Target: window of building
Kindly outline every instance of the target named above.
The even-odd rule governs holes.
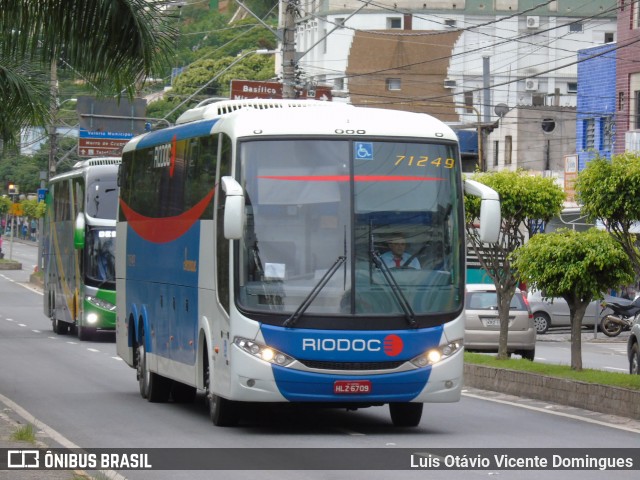
[[[595,145],[595,124],[594,119],[586,119],[584,123],[584,137],[583,146],[585,150],[594,149]]]
[[[633,120],[633,128],[637,130],[640,130],[640,91],[636,90],[635,92],[634,90],[634,111],[632,116]]]
[[[601,118],[601,150],[606,151],[611,150],[613,142],[614,126],[615,124],[611,116]]]
[[[473,92],[469,91],[466,92],[464,92],[464,102],[466,110],[466,113],[474,113],[473,105],[474,106]]]
[[[399,78],[389,78],[387,79],[386,80],[386,86],[387,90],[392,91],[397,91],[401,90],[401,79]]]
[[[334,84],[334,89],[337,90],[341,91],[344,90],[344,78],[336,78],[333,80]]]
[[[335,19],[335,25],[339,26],[343,26],[345,22],[345,18],[344,17],[340,17]]]
[[[618,92],[618,110],[621,111],[624,109],[625,103],[625,94],[622,90],[621,92]]]
[[[578,85],[577,82],[568,82],[567,85],[567,92],[570,93],[577,93],[578,89]]]
[[[402,18],[396,17],[390,17],[388,18],[387,19],[387,29],[401,29],[402,27]]]
[[[511,165],[512,163],[512,136],[508,134],[505,138],[504,156],[505,160],[505,165]]]
[[[543,94],[533,94],[532,97],[532,106],[545,106],[545,95]]]
[[[493,163],[494,167],[499,165],[499,141],[494,141],[493,144]]]
[[[445,26],[453,28],[456,27],[456,20],[452,19],[446,19],[445,18],[444,23]]]
[[[604,43],[611,43],[615,41],[615,36],[614,32],[605,32],[604,35]]]
[[[541,127],[544,133],[551,133],[555,130],[556,124],[555,120],[551,118],[546,118],[542,120]]]
[[[578,33],[583,32],[583,23],[579,21],[578,22],[574,22],[569,25],[569,31],[572,33]]]

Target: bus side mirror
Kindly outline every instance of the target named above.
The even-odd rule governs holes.
[[[83,212],[79,212],[76,218],[74,226],[74,249],[80,249],[84,248],[85,244],[85,217]]]
[[[224,214],[224,234],[225,238],[234,240],[242,238],[244,227],[244,218],[245,200],[242,188],[238,182],[232,177],[226,176],[221,178],[222,188],[226,196]]]
[[[471,180],[465,180],[464,185],[465,193],[481,198],[480,221],[480,228],[479,235],[482,242],[487,243],[494,243],[498,241],[501,223],[501,210],[499,196],[497,192],[489,187],[479,182]]]

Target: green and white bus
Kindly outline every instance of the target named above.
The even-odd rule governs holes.
[[[80,340],[87,340],[98,330],[115,330],[115,252],[117,201],[118,197],[117,176],[121,158],[106,157],[89,159],[76,163],[72,170],[53,177],[50,181],[46,198],[47,208],[45,219],[43,246],[44,292],[44,313],[51,318],[54,332],[61,334],[76,332]]]

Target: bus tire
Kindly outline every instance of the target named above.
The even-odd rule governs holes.
[[[205,400],[210,418],[214,425],[222,427],[227,426],[233,426],[238,423],[239,417],[238,407],[237,403],[220,397],[212,392],[210,382],[211,375],[207,349],[205,344],[204,353],[204,369]]]
[[[209,411],[210,417],[214,425],[222,427],[237,425],[239,419],[238,416],[238,408],[236,402],[226,399],[214,394],[210,394],[208,401],[209,401]]]
[[[53,331],[57,334],[62,335],[67,333],[69,329],[69,327],[67,323],[62,321],[60,321],[54,318],[52,321]]]
[[[400,403],[389,403],[390,416],[394,426],[399,427],[416,427],[420,422],[423,409],[423,403],[398,402]]]
[[[82,341],[90,340],[93,336],[95,333],[95,329],[93,329],[89,327],[84,327],[80,325],[76,325],[78,326],[76,327],[78,339]]]
[[[168,379],[150,371],[147,364],[144,331],[143,331],[138,345],[136,350],[137,360],[137,373],[139,384],[139,388],[141,396],[150,402],[157,403],[162,403],[168,401],[171,390],[171,381]]]

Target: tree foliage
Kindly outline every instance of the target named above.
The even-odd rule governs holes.
[[[518,278],[537,290],[545,292],[545,296],[565,298],[569,307],[571,327],[571,368],[577,370],[582,370],[581,347],[581,325],[587,307],[594,298],[602,298],[602,292],[609,288],[630,283],[633,279],[633,272],[624,249],[606,232],[593,228],[585,232],[563,229],[553,233],[535,235],[524,245],[518,248],[511,256],[512,267],[517,271]]]
[[[0,135],[5,142],[13,142],[21,128],[28,125],[44,125],[47,121],[49,83],[46,75],[52,63],[61,60],[83,75],[86,80],[107,92],[119,94],[125,90],[132,97],[141,80],[162,68],[173,50],[175,33],[173,23],[160,3],[142,0],[9,0],[0,0],[0,101],[4,109],[11,105],[10,113],[0,115]]]
[[[576,190],[578,201],[581,205],[581,211],[592,221],[600,221],[622,247],[627,254],[633,266],[636,276],[640,278],[640,252],[636,244],[636,237],[631,231],[635,224],[640,221],[640,158],[637,153],[627,152],[623,154],[613,156],[610,162],[605,158],[599,157],[589,162],[584,170],[579,173],[576,185]]]
[[[509,255],[524,243],[533,232],[532,225],[547,222],[561,211],[565,196],[563,190],[551,179],[538,176],[533,176],[522,170],[514,171],[504,171],[474,174],[474,179],[494,189],[500,195],[502,220],[498,242],[491,244],[485,244],[480,240],[477,226],[480,210],[480,202],[477,197],[465,196],[467,238],[482,267],[492,279],[496,287],[500,320],[500,341],[498,358],[507,358],[508,320],[510,303],[518,284],[518,280],[511,264]]]

